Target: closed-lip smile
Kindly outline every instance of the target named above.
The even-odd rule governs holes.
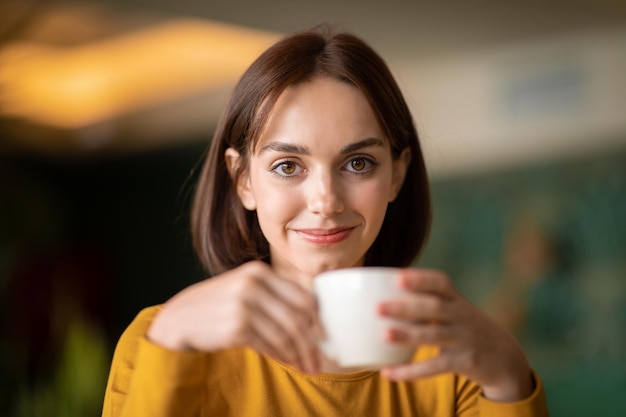
[[[327,245],[340,242],[348,238],[355,227],[339,227],[337,228],[325,229],[321,228],[301,229],[297,229],[294,231],[308,242],[320,245]]]

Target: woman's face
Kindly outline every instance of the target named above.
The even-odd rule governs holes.
[[[256,210],[260,226],[269,243],[272,267],[282,276],[310,286],[313,276],[325,270],[362,265],[365,254],[374,241],[382,225],[388,203],[395,198],[402,184],[410,156],[408,148],[396,162],[392,159],[390,147],[365,96],[355,87],[328,77],[320,77],[285,90],[277,101],[249,161],[249,170],[238,181],[238,193],[246,209]],[[232,149],[226,155],[231,164],[239,157]]]

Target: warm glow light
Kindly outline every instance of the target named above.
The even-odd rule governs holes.
[[[253,30],[204,20],[179,19],[153,27],[111,39],[70,48],[52,48],[25,42],[10,44],[0,51],[0,111],[6,116],[22,118],[48,125],[67,129],[78,128],[114,118],[127,112],[156,105],[180,97],[233,83],[258,55],[278,38],[277,34]]]

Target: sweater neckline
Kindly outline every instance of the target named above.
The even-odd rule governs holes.
[[[373,369],[362,369],[344,372],[321,372],[317,374],[310,374],[303,372],[268,355],[261,355],[269,361],[275,364],[292,374],[312,380],[335,381],[356,381],[366,379],[377,374],[380,371]]]

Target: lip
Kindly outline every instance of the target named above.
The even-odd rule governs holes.
[[[354,229],[354,227],[339,227],[341,228],[323,229],[300,229],[294,230],[297,234],[308,242],[320,245],[328,245],[340,242],[348,238]]]

